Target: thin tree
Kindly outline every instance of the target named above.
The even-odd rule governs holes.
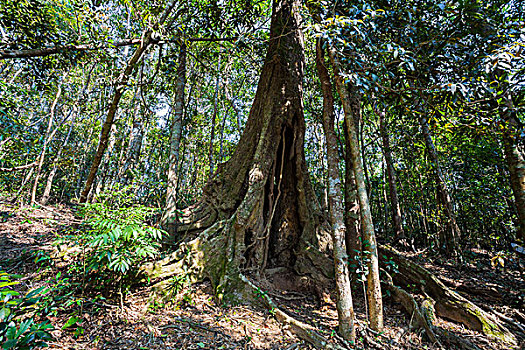
[[[115,88],[112,100],[105,120],[102,129],[97,149],[83,190],[80,196],[80,203],[86,202],[108,144],[110,132],[111,131],[121,98],[126,89],[129,78],[136,65],[149,46],[159,41],[159,38],[155,31],[165,22],[173,9],[177,1],[173,0],[164,10],[156,23],[152,28],[148,28],[143,34],[143,39],[123,70],[115,83]]]
[[[178,61],[178,67],[176,73],[174,95],[174,106],[172,112],[173,117],[171,125],[170,148],[167,180],[166,203],[163,215],[161,219],[161,225],[168,231],[173,241],[177,232],[177,193],[179,181],[179,172],[180,146],[182,131],[182,121],[184,109],[184,93],[186,82],[186,44],[181,40]]]
[[[445,245],[447,253],[451,254],[455,256],[458,255],[458,246],[461,233],[456,221],[456,218],[453,201],[440,163],[438,154],[434,144],[428,123],[428,119],[424,112],[418,117],[424,139],[427,152],[431,161],[432,168],[437,187],[438,199],[443,206],[447,220],[446,229],[444,232],[445,237],[441,237],[440,244]]]
[[[364,254],[368,261],[367,290],[367,295],[369,310],[369,317],[370,325],[373,330],[380,331],[383,327],[383,311],[381,289],[379,275],[377,244],[364,175],[363,164],[360,152],[356,126],[353,118],[351,98],[341,75],[341,70],[339,60],[336,52],[333,47],[329,47],[329,54],[333,67],[336,85],[342,103],[345,116],[345,120],[349,133],[349,143],[351,152],[352,164],[355,176],[360,207],[361,221],[361,226],[364,240],[363,247]]]
[[[394,229],[394,241],[399,242],[405,238],[404,230],[402,224],[402,216],[397,192],[396,177],[390,144],[390,140],[385,119],[386,115],[385,109],[378,110],[375,100],[373,106],[375,113],[379,115],[380,131],[382,142],[382,149],[386,165],[386,170],[388,179],[388,183],[390,207]]]
[[[49,144],[53,138],[55,134],[58,129],[58,127],[51,131],[52,127],[55,116],[55,110],[59,99],[62,92],[62,81],[58,87],[57,92],[50,108],[48,124],[46,130],[44,138],[44,142],[40,153],[38,158],[34,181],[31,191],[31,204],[36,203],[36,194],[39,180],[47,149]]]
[[[321,84],[321,88],[323,96],[323,128],[326,140],[327,164],[329,181],[328,182],[328,194],[330,219],[332,228],[333,246],[333,251],[337,297],[337,301],[336,305],[338,314],[339,326],[339,330],[344,339],[354,342],[356,337],[354,323],[355,314],[353,307],[352,296],[349,278],[348,264],[345,237],[343,201],[343,195],[341,189],[341,179],[339,165],[340,164],[337,138],[334,129],[334,100],[329,73],[325,65],[324,52],[321,41],[319,38],[316,43],[316,68]]]

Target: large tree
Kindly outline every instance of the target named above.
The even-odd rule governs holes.
[[[240,292],[245,298],[242,275],[248,272],[260,275],[270,268],[280,268],[320,283],[333,275],[333,267],[326,253],[330,243],[329,228],[320,213],[310,182],[306,166],[303,146],[305,131],[302,96],[304,68],[304,49],[303,36],[300,29],[300,0],[276,0],[273,5],[269,43],[256,94],[243,134],[231,159],[219,165],[218,169],[203,191],[203,196],[197,204],[184,210],[177,230],[184,241],[180,250],[191,252],[182,262],[177,252],[161,262],[149,267],[151,276],[155,281],[171,274],[181,266],[187,264],[194,277],[210,279],[219,296],[235,297]]]

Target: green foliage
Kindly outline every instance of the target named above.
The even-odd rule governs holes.
[[[82,265],[73,265],[73,269],[81,269],[83,273],[97,276],[96,281],[101,277],[117,277],[119,282],[133,275],[144,261],[157,257],[165,231],[146,224],[146,220],[155,213],[156,209],[140,205],[133,205],[126,193],[127,188],[113,192],[106,192],[97,198],[98,202],[84,205],[79,212],[84,219],[83,227],[76,234],[65,238],[68,243],[80,246],[81,250]],[[103,278],[105,286],[116,280]]]
[[[19,283],[13,280],[14,276],[10,275],[3,271],[0,271],[0,344],[3,349],[30,349],[47,346],[45,342],[51,339],[51,334],[48,332],[54,328],[46,321],[36,323],[34,317],[34,310],[40,310],[41,305],[46,297],[46,293],[50,291],[43,287],[34,290],[24,295],[12,288]],[[42,312],[40,315],[46,314]]]

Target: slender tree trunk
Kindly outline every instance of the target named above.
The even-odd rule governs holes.
[[[117,177],[119,182],[123,185],[127,185],[132,175],[128,173],[140,155],[140,150],[143,141],[144,125],[143,117],[140,112],[141,103],[138,99],[140,88],[140,86],[137,86],[133,100],[136,100],[132,116],[132,126],[130,131],[128,144],[124,152],[125,155],[122,166],[119,166]]]
[[[377,247],[372,217],[367,192],[364,175],[363,164],[359,148],[359,144],[356,126],[352,114],[352,103],[340,72],[340,65],[334,49],[330,47],[329,52],[333,67],[336,85],[340,97],[342,102],[350,138],[350,146],[354,172],[356,178],[357,190],[361,212],[361,223],[364,241],[363,250],[368,252],[366,255],[368,259],[367,292],[369,311],[370,325],[373,330],[379,331],[383,329],[383,311],[381,290],[379,274]]]
[[[109,135],[117,112],[119,103],[128,83],[130,76],[139,60],[150,45],[158,41],[158,39],[154,33],[166,20],[176,4],[175,0],[169,3],[152,29],[149,29],[144,32],[139,47],[137,48],[119,77],[115,85],[115,91],[108,112],[107,116],[103,125],[96,153],[87,178],[86,183],[80,197],[80,204],[86,201],[104,154],[107,148]]]
[[[96,195],[100,194],[104,190],[106,183],[106,179],[108,178],[108,174],[111,160],[117,139],[117,136],[115,135],[117,128],[115,124],[111,124],[111,132],[108,138],[107,151],[105,152],[101,161],[102,165],[100,168],[99,174],[96,177],[96,185],[94,188],[93,194]]]
[[[328,71],[325,65],[324,54],[322,47],[322,41],[318,39],[316,45],[316,66],[321,85],[323,96],[323,127],[326,139],[327,162],[329,182],[328,195],[330,206],[330,216],[332,229],[333,245],[333,250],[337,296],[337,306],[339,325],[339,330],[344,339],[354,342],[356,337],[354,323],[355,316],[350,285],[346,249],[343,207],[343,196],[341,190],[341,181],[339,169],[339,155],[337,138],[334,129],[334,99],[332,93],[332,86]]]
[[[454,207],[447,184],[445,180],[444,174],[441,168],[437,152],[431,136],[426,116],[421,115],[419,119],[420,124],[425,141],[427,151],[432,163],[432,166],[437,184],[437,188],[439,200],[443,206],[445,211],[447,221],[446,228],[446,242],[442,242],[439,244],[446,244],[446,249],[449,254],[458,255],[458,246],[461,235],[459,228],[456,222]]]
[[[74,117],[72,118],[70,126],[68,132],[64,141],[57,154],[53,163],[53,167],[48,176],[46,183],[45,189],[41,199],[41,204],[45,205],[49,199],[51,193],[52,185],[55,176],[58,168],[58,162],[64,149],[67,145],[69,141],[70,136],[74,127],[75,122],[77,118],[82,112],[82,108],[81,104],[86,95],[86,91],[89,85],[91,80],[91,76],[92,72],[95,67],[95,63],[90,69],[88,73],[84,84],[78,97],[77,97],[75,106],[73,108]]]
[[[45,189],[40,201],[43,206],[48,202],[50,195],[53,181],[57,171],[58,165],[62,152],[67,145],[78,114],[76,112],[74,117],[73,117],[65,139],[58,151],[56,156],[53,162],[53,166],[48,176],[46,183]]]
[[[509,170],[510,180],[510,185],[515,199],[514,204],[516,209],[518,222],[518,234],[525,244],[525,155],[523,139],[521,135],[522,129],[518,120],[511,98],[508,95],[505,99],[506,106],[500,106],[500,114],[505,123],[505,129],[503,135],[503,140],[505,159]]]
[[[361,249],[361,244],[359,228],[360,208],[357,196],[357,190],[356,181],[353,168],[353,162],[351,154],[350,137],[347,125],[345,122],[343,126],[344,131],[345,145],[345,182],[344,186],[345,196],[345,216],[344,216],[346,232],[346,243],[347,253],[349,257],[349,264],[350,274],[353,281],[357,281],[357,269],[359,265],[359,261]]]
[[[43,163],[45,158],[46,151],[49,143],[55,134],[51,132],[52,125],[55,115],[55,110],[56,106],[61,94],[62,90],[61,82],[59,84],[58,89],[54,100],[51,105],[49,119],[43,144],[41,153],[39,155],[37,168],[35,173],[35,177],[31,193],[31,202],[32,204],[36,202],[36,193],[41,172]]]
[[[211,121],[211,128],[209,146],[208,162],[210,167],[209,172],[209,179],[213,176],[215,166],[214,165],[214,144],[216,121],[218,105],[218,93],[220,82],[220,76],[221,56],[220,52],[219,55],[216,74],[217,74],[215,87],[214,98],[214,106],[213,113]]]
[[[175,84],[174,99],[173,117],[171,128],[169,165],[167,177],[167,186],[165,210],[161,219],[161,225],[167,230],[170,235],[170,241],[176,240],[177,228],[177,195],[179,179],[178,177],[179,171],[180,146],[182,131],[182,121],[184,109],[184,93],[186,81],[186,45],[181,41]]]
[[[94,124],[89,129],[87,136],[84,140],[83,148],[82,146],[81,151],[82,156],[80,162],[79,160],[80,165],[78,171],[78,178],[75,187],[75,194],[78,199],[82,188],[81,186],[83,177],[84,177],[88,170],[88,166],[89,164],[87,160],[90,152],[90,144],[91,138],[94,132]]]
[[[121,179],[123,186],[128,184],[133,180],[133,176],[130,172],[138,162],[140,157],[143,141],[144,139],[145,123],[141,116],[137,118],[133,123],[131,134],[131,138],[128,148],[127,146],[125,161],[121,171]]]
[[[385,110],[375,111],[379,114],[380,124],[380,131],[382,140],[384,159],[385,157],[386,169],[388,178],[388,182],[390,206],[394,231],[394,240],[395,242],[405,238],[405,236],[402,224],[402,218],[397,191],[396,178],[395,170],[393,165],[392,152],[391,152],[389,136],[385,120]]]
[[[15,197],[13,198],[12,203],[16,203],[20,198],[26,184],[27,183],[28,183],[31,178],[33,173],[34,173],[35,168],[33,167],[32,166],[29,170],[29,171],[22,182],[18,191]],[[23,197],[21,202],[23,202],[24,198]]]

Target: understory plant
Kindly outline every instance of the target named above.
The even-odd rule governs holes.
[[[75,264],[70,265],[70,272],[80,273],[83,277],[83,287],[90,283],[99,288],[112,288],[117,282],[119,287],[119,293],[122,299],[122,287],[128,288],[131,277],[135,275],[140,265],[148,259],[153,259],[160,254],[161,243],[166,232],[147,223],[148,219],[156,213],[157,209],[133,203],[126,194],[126,188],[111,192],[107,192],[97,197],[94,203],[85,204],[80,208],[79,213],[83,218],[83,222],[79,229],[65,238],[66,243],[77,247],[77,258]]]
[[[52,339],[50,332],[53,328],[46,320],[40,323],[36,322],[34,317],[35,311],[41,309],[39,305],[46,296],[49,291],[42,287],[23,294],[12,288],[19,283],[13,279],[17,276],[10,275],[5,272],[0,270],[0,345],[2,349],[30,349],[47,346],[45,342]]]

